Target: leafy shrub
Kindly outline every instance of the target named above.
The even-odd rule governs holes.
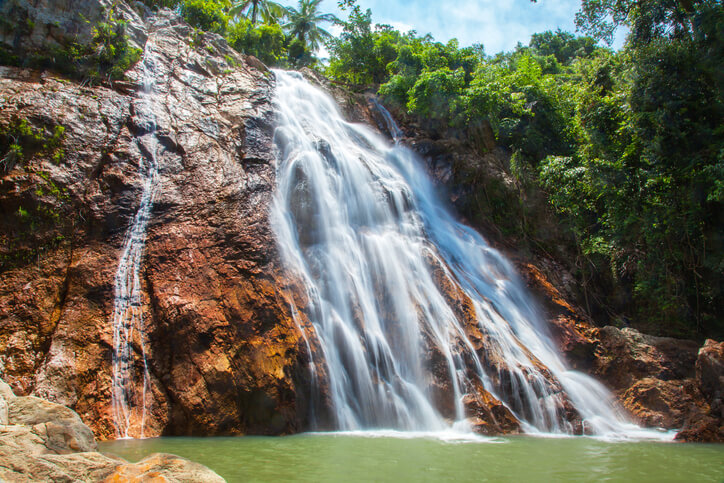
[[[186,21],[191,26],[210,32],[222,34],[226,31],[228,24],[228,18],[225,12],[230,5],[229,0],[183,0],[181,4],[181,13]]]
[[[250,21],[246,19],[242,19],[229,27],[227,33],[227,39],[232,47],[238,51],[247,54],[252,55],[256,57],[266,64],[272,66],[282,66],[286,64],[288,54],[285,44],[285,36],[281,28],[278,24],[270,25],[264,24],[252,25]]]
[[[14,117],[7,127],[0,128],[0,163],[5,172],[11,171],[16,165],[21,164],[28,159],[37,154],[47,155],[56,163],[60,163],[65,155],[62,145],[65,137],[65,127],[56,124],[50,132],[43,128],[36,128],[25,119]]]

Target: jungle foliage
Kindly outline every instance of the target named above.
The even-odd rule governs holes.
[[[320,12],[321,0],[299,0],[297,7],[283,7],[279,3],[267,0],[143,0],[147,7],[154,8],[177,8],[190,25],[200,30],[216,33],[224,36],[235,49],[246,54],[253,55],[269,66],[276,67],[296,67],[313,66],[318,63],[316,52],[320,46],[332,37],[321,25],[339,22],[333,15]]]
[[[441,136],[455,136],[485,150],[476,140],[481,124],[491,127],[498,144],[511,151],[513,173],[542,189],[575,238],[577,249],[586,260],[578,268],[581,281],[606,271],[615,286],[603,304],[627,318],[663,334],[695,336],[724,334],[724,229],[724,9],[720,1],[708,0],[584,0],[576,18],[579,28],[591,36],[577,36],[561,31],[540,33],[510,52],[486,56],[482,46],[462,47],[454,40],[444,44],[414,32],[403,33],[384,25],[372,26],[370,10],[364,12],[351,1],[352,10],[339,38],[330,42],[331,59],[326,72],[329,77],[359,90],[375,88],[387,105]],[[630,31],[625,47],[617,52],[597,44],[599,40],[610,41],[617,26],[626,26]]]

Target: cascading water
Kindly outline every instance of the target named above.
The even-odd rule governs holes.
[[[277,152],[277,188],[272,221],[284,262],[306,283],[309,306],[304,308],[315,330],[305,337],[314,338],[323,355],[327,390],[337,430],[384,429],[431,431],[466,427],[466,409],[463,400],[480,386],[505,404],[520,421],[527,432],[570,433],[575,429],[561,407],[574,407],[586,432],[601,435],[631,435],[642,431],[618,412],[609,392],[590,377],[569,370],[552,345],[537,310],[509,262],[473,230],[457,222],[443,206],[415,154],[401,145],[392,145],[369,128],[344,121],[333,99],[295,72],[275,71],[277,83],[275,98],[278,121],[274,139]],[[389,113],[378,106],[395,141],[402,135]],[[470,338],[473,331],[478,334],[478,343]]]
[[[126,235],[115,278],[115,295],[112,319],[114,348],[112,364],[112,411],[117,438],[130,438],[131,425],[135,425],[133,432],[143,439],[150,386],[150,380],[146,356],[141,284],[139,276],[147,235],[147,229],[151,211],[159,187],[159,169],[157,159],[159,145],[155,134],[157,129],[155,115],[158,104],[155,88],[157,77],[158,63],[155,57],[152,44],[147,42],[142,63],[142,82],[143,88],[135,105],[136,115],[145,133],[136,140],[142,155],[139,170],[143,185],[139,208]],[[139,394],[137,381],[140,373],[142,380]],[[140,361],[136,358],[136,353],[140,353]]]

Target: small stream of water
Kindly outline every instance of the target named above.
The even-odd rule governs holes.
[[[159,144],[155,134],[157,129],[154,112],[159,108],[155,87],[157,80],[158,65],[151,42],[147,42],[142,63],[142,76],[143,90],[135,104],[136,116],[144,127],[144,134],[136,140],[142,154],[139,165],[139,174],[143,182],[142,193],[138,210],[126,235],[115,278],[115,295],[112,319],[114,347],[112,373],[112,412],[118,438],[144,437],[147,410],[149,402],[150,380],[146,356],[143,311],[142,287],[140,277],[150,215],[159,186],[159,169],[157,159]]]

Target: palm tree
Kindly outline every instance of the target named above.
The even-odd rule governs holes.
[[[275,23],[286,13],[285,8],[280,4],[270,0],[236,0],[229,10],[229,14],[233,17],[237,17],[244,16],[250,19],[252,25],[255,25],[260,14],[263,21],[270,24]]]
[[[289,7],[286,8],[286,15],[289,21],[283,27],[289,30],[291,36],[296,36],[300,43],[313,51],[317,50],[321,41],[332,36],[331,34],[319,26],[318,24],[323,22],[336,23],[340,21],[334,14],[323,14],[319,13],[319,5],[322,0],[299,0],[299,8]]]

